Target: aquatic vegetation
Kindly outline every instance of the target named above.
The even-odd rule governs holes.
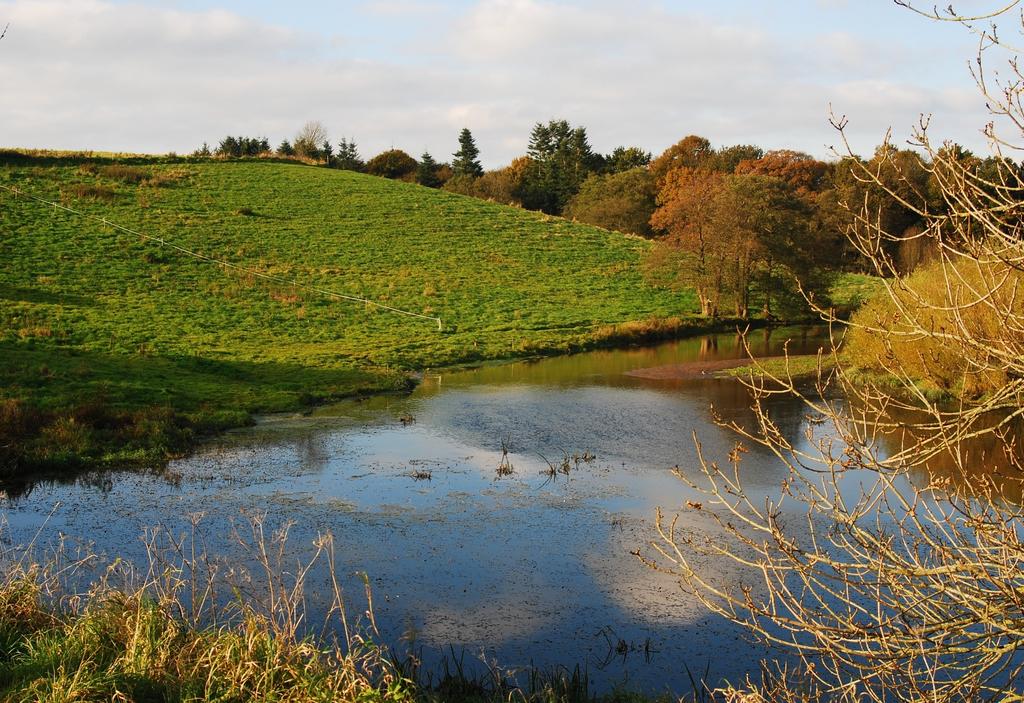
[[[516,471],[511,461],[509,455],[512,447],[510,434],[501,439],[501,457],[498,465],[496,469],[496,473],[498,478],[510,476]]]
[[[581,463],[588,464],[596,460],[596,455],[588,450],[581,453],[577,452],[570,455],[568,451],[562,449],[562,455],[561,459],[554,461],[549,460],[544,455],[539,455],[548,467],[540,472],[547,477],[549,481],[555,479],[559,476],[569,476],[571,472],[579,470]]]

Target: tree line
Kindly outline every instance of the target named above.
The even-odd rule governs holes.
[[[803,304],[803,295],[824,295],[829,272],[869,269],[865,254],[856,250],[845,235],[857,212],[868,211],[884,230],[900,234],[879,246],[898,271],[908,272],[933,257],[929,238],[918,236],[928,219],[950,207],[941,197],[943,172],[919,153],[884,142],[867,160],[853,155],[829,163],[792,149],[770,150],[747,144],[714,147],[706,137],[688,135],[656,157],[638,147],[621,146],[604,155],[591,148],[586,129],[560,119],[534,125],[525,154],[500,169],[483,170],[479,149],[469,128],[462,128],[450,160],[441,162],[425,151],[418,159],[395,147],[364,161],[353,138],[332,144],[320,122],[308,122],[291,141],[285,140],[272,152],[267,138],[225,137],[213,152],[205,145],[196,155],[230,157],[276,155],[396,179],[552,214],[656,240],[645,266],[645,274],[656,284],[695,290],[702,314],[713,317],[727,313],[744,319],[757,312],[767,317],[784,316]],[[1020,182],[1020,172],[995,157],[980,159],[957,145],[947,145],[944,155],[962,164],[993,189]]]

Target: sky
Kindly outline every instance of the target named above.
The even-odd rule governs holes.
[[[274,145],[296,133],[307,120],[320,120],[334,141],[352,137],[365,158],[392,147],[449,160],[463,126],[472,129],[485,167],[500,167],[525,151],[534,124],[558,118],[586,127],[593,148],[604,153],[624,144],[658,153],[688,134],[704,135],[716,146],[750,142],[766,149],[793,148],[826,159],[843,144],[829,122],[830,111],[849,120],[848,137],[855,152],[869,155],[891,127],[895,143],[906,143],[922,115],[930,115],[933,139],[952,139],[978,152],[989,152],[980,130],[991,119],[967,67],[977,53],[977,39],[959,25],[931,22],[887,0],[356,0],[349,1],[273,0],[0,0],[0,26],[11,25],[0,45],[0,146],[184,154],[229,134],[268,137]],[[961,13],[995,6],[995,1],[975,0],[955,4]],[[990,71],[1005,65],[1005,55],[987,56]]]

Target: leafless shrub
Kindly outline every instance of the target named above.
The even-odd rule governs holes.
[[[748,379],[757,422],[753,428],[730,425],[742,440],[724,463],[699,453],[701,508],[712,523],[704,535],[681,529],[678,515],[657,513],[657,539],[640,559],[679,578],[682,586],[710,609],[796,656],[800,665],[727,693],[728,700],[957,701],[1024,699],[1024,508],[1012,499],[1024,475],[1020,428],[1024,410],[1024,306],[1022,302],[1024,189],[1018,166],[1002,154],[1019,147],[1024,130],[1024,75],[1011,60],[1011,79],[992,87],[978,58],[976,79],[991,109],[1017,133],[1016,145],[990,125],[986,131],[998,162],[994,174],[985,175],[948,144],[933,145],[924,119],[913,135],[941,192],[942,208],[915,207],[928,226],[911,234],[886,232],[869,202],[848,204],[855,217],[849,238],[886,281],[884,299],[847,323],[819,310],[833,327],[832,368],[820,371],[816,389],[802,389],[785,374],[762,373]],[[764,499],[744,486],[743,455],[750,444],[760,445],[786,465],[787,473],[778,494]],[[769,415],[769,400],[780,392],[799,396],[820,424],[808,425],[803,438],[788,437]],[[916,277],[902,277],[888,252],[907,237],[926,238],[935,260]],[[964,24],[981,37],[982,52],[1004,45],[983,18],[961,18],[950,11],[934,17]],[[730,562],[744,574],[738,582],[710,576],[700,563],[708,558]],[[871,168],[853,159],[857,177],[895,198],[902,197]],[[837,347],[845,329],[855,354],[874,359],[874,370],[855,369]],[[944,394],[933,394],[925,381],[943,388]],[[833,121],[843,135],[846,119]],[[874,345],[867,354],[856,345]]]

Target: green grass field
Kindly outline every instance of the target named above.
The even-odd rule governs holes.
[[[657,331],[659,324],[621,324],[680,315],[672,330],[691,323],[693,298],[645,285],[637,265],[648,245],[641,240],[559,219],[408,184],[347,172],[272,161],[203,161],[29,156],[9,153],[0,159],[0,183],[247,268],[443,319],[443,325],[309,293],[195,259],[111,227],[0,190],[0,378],[9,468],[149,462],[185,447],[196,430],[238,424],[252,412],[281,410],[355,393],[405,386],[407,370],[528,354],[575,350],[623,334]],[[163,432],[147,426],[168,424],[168,415],[154,408],[174,409],[174,429]]]

